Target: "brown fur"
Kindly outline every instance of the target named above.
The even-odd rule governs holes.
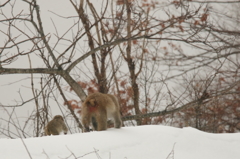
[[[59,135],[60,133],[60,132],[64,131],[64,135],[65,133],[66,135],[68,130],[65,124],[62,116],[60,115],[56,115],[47,125],[45,128],[45,135]]]
[[[106,130],[107,128],[107,119],[110,118],[114,120],[114,124],[115,128],[121,128],[122,124],[119,104],[117,98],[114,96],[109,94],[105,94],[97,92],[97,93],[90,94],[83,103],[81,113],[82,123],[84,127],[84,132],[88,132],[90,131],[89,127],[92,122],[94,123],[92,124],[95,130],[99,131]],[[95,120],[96,122],[95,124],[94,122]],[[91,120],[94,119],[94,121]]]

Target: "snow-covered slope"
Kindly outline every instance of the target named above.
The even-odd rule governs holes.
[[[30,158],[27,151],[28,151],[33,159],[54,159],[65,158],[72,159],[76,158],[91,159],[168,159],[240,159],[240,133],[236,134],[213,134],[202,132],[192,128],[184,128],[182,129],[164,126],[152,125],[147,126],[129,127],[124,127],[120,129],[116,129],[112,128],[102,132],[96,132],[62,135],[23,139],[0,139],[0,159],[26,159]],[[24,144],[26,145],[27,149],[25,147]]]

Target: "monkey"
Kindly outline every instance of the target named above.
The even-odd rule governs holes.
[[[47,125],[45,128],[45,135],[57,135],[61,134],[59,133],[63,131],[65,135],[67,134],[68,130],[68,129],[65,124],[62,116],[60,115],[56,115]]]
[[[87,132],[91,131],[89,127],[91,123],[95,131],[102,131],[107,129],[107,122],[108,118],[114,120],[114,124],[115,128],[121,128],[122,124],[120,112],[120,107],[118,101],[118,99],[114,96],[110,94],[105,94],[98,92],[88,95],[87,97],[83,103],[82,105],[81,114],[81,120],[84,128],[83,132]]]

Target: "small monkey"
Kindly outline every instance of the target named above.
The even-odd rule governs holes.
[[[47,125],[45,128],[45,135],[59,135],[60,133],[60,132],[64,131],[64,133],[66,136],[68,129],[65,124],[62,116],[60,115],[56,115]]]
[[[118,100],[115,96],[109,94],[105,94],[97,92],[89,95],[88,96],[84,102],[82,106],[81,115],[82,123],[84,127],[84,132],[88,132],[90,131],[89,127],[92,122],[93,129],[99,131],[106,130],[107,128],[107,119],[109,118],[114,120],[114,124],[115,128],[121,128],[122,124],[119,105]]]

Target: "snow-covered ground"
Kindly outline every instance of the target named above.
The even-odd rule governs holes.
[[[147,126],[125,127],[118,129],[111,128],[106,131],[74,134],[23,139],[0,139],[0,159],[27,159],[31,157],[34,159],[73,159],[77,158],[90,159],[240,159],[240,133],[232,134],[216,134],[206,133],[189,127],[182,129],[164,126],[154,125]]]

